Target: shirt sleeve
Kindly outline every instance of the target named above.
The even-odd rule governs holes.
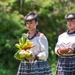
[[[55,53],[58,54],[57,50],[61,47],[57,44],[59,43],[57,43],[55,49]]]
[[[55,52],[58,56],[58,52],[57,51],[60,47],[59,43],[58,45],[60,37],[59,35],[58,40],[55,47]]]
[[[46,61],[48,57],[48,42],[46,37],[45,36],[41,36],[39,41],[40,47],[40,53],[37,54],[39,55],[37,55],[40,60],[45,60]]]

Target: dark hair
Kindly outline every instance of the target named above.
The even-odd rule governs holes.
[[[36,12],[31,12],[27,14],[24,18],[25,21],[29,21],[33,20],[38,21],[38,16]],[[27,18],[30,16],[33,16],[31,18]]]

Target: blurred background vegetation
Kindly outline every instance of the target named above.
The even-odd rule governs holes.
[[[52,70],[52,74],[55,75],[56,68],[56,64],[58,57],[54,52],[54,48],[57,41],[57,39],[58,35],[65,31],[66,31],[67,27],[66,26],[66,22],[64,18],[65,15],[71,12],[75,12],[75,0],[0,0],[0,75],[16,75],[16,74],[20,61],[16,60],[13,56],[14,56],[14,53],[18,50],[15,47],[15,43],[19,41],[18,40],[21,36],[22,34],[27,32],[27,31],[23,18],[28,12],[32,11],[36,11],[38,13],[39,17],[39,23],[38,27],[39,31],[40,31],[45,34],[48,39],[49,43],[49,56],[48,60]]]

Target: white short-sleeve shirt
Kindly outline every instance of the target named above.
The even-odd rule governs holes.
[[[29,49],[32,53],[33,56],[37,55],[39,58],[39,59],[44,60],[46,61],[48,57],[48,42],[46,37],[44,36],[46,35],[42,35],[34,37],[32,40],[29,41],[34,42],[35,46],[33,48]]]
[[[57,43],[55,48],[55,52],[57,55],[57,50],[60,48],[73,48],[74,50],[75,46],[75,33],[71,34],[69,34],[66,32],[62,33],[64,34],[59,35]]]

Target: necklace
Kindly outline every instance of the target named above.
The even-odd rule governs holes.
[[[36,29],[36,30],[35,34],[31,37],[28,36],[28,39],[31,40],[32,39],[38,34],[39,30]],[[29,35],[29,32],[28,33]]]
[[[71,32],[68,30],[67,29],[67,34],[71,35],[69,34],[75,34],[75,31]]]

